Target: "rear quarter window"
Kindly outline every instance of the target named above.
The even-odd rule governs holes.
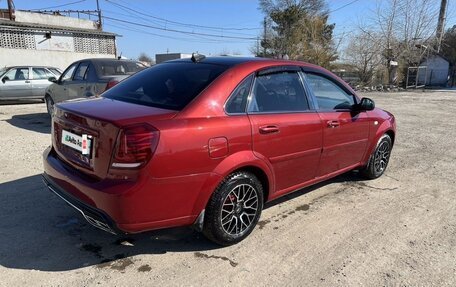
[[[228,68],[225,66],[202,63],[184,63],[165,63],[154,66],[136,74],[121,82],[103,94],[103,97],[143,105],[167,109],[177,110],[181,110],[203,90],[216,78]]]

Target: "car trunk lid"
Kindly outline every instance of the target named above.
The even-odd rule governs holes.
[[[112,155],[115,150],[118,135],[123,126],[144,122],[143,117],[147,117],[148,122],[159,120],[172,118],[176,115],[176,111],[162,109],[129,103],[103,98],[92,99],[72,102],[68,102],[56,106],[55,114],[53,118],[53,145],[60,159],[79,171],[97,180],[105,178],[110,167]],[[84,140],[87,145],[84,150]]]

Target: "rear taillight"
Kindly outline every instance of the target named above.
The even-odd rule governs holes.
[[[112,163],[112,167],[117,168],[137,168],[146,164],[152,156],[157,146],[159,138],[159,131],[147,124],[130,126],[123,128],[120,132],[117,143],[115,152]]]
[[[120,82],[116,80],[112,80],[107,83],[105,91],[111,88]]]

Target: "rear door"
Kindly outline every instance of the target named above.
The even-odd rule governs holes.
[[[42,67],[32,67],[32,78],[30,79],[32,87],[33,95],[33,97],[40,98],[44,98],[45,94],[45,90],[51,83],[49,80],[50,77],[56,77],[50,71]]]
[[[29,98],[33,96],[32,89],[29,77],[30,75],[29,67],[19,67],[11,69],[3,75],[0,84],[0,98],[10,99]]]
[[[323,176],[360,163],[366,149],[369,133],[369,119],[366,112],[355,112],[351,110],[356,101],[356,97],[344,88],[334,79],[326,75],[315,72],[306,73],[305,79],[308,85],[313,94],[322,124],[323,132],[323,148],[319,171],[319,176]]]
[[[316,111],[312,110],[307,98],[299,70],[295,67],[278,67],[258,72],[253,85],[251,99],[248,108],[248,115],[252,126],[253,146],[254,153],[259,157],[269,162],[273,169],[276,185],[275,191],[284,190],[315,178],[320,158],[322,142],[322,129],[320,117]]]

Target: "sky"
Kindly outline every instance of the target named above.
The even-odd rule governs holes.
[[[103,14],[103,30],[121,35],[117,40],[118,51],[124,56],[130,58],[137,58],[141,53],[145,53],[153,58],[156,53],[187,53],[198,52],[206,55],[233,54],[252,55],[251,51],[257,42],[256,38],[261,37],[263,14],[259,9],[259,0],[203,0],[199,1],[185,0],[155,0],[151,1],[141,0],[98,0]],[[334,33],[336,41],[343,40],[355,30],[356,26],[376,5],[376,0],[326,0],[330,11],[329,23],[335,23],[336,27]],[[14,0],[16,9],[21,10],[45,9],[62,10],[96,10],[96,0]],[[447,27],[456,25],[456,0],[449,0]],[[0,8],[7,8],[6,0],[0,0]],[[440,1],[433,0],[438,7]]]

